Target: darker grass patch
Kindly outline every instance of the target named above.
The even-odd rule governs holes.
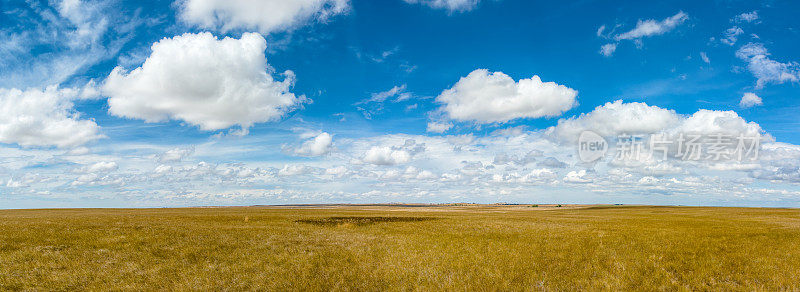
[[[340,217],[331,217],[308,219],[304,219],[296,220],[297,223],[304,223],[322,226],[354,225],[364,226],[377,223],[392,222],[418,222],[423,221],[434,220],[437,218],[429,217],[391,217],[373,216],[369,217],[357,216],[342,216]]]
[[[630,208],[635,206],[628,206],[614,205],[612,206],[592,206],[584,208],[580,208],[580,209],[585,210],[600,210],[617,209]]]

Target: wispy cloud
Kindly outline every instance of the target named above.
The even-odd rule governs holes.
[[[643,20],[639,20],[635,28],[629,31],[614,36],[614,40],[633,40],[663,34],[672,30],[687,20],[689,15],[680,10],[679,12],[672,16],[659,21],[653,19]]]
[[[420,4],[436,9],[444,9],[450,12],[462,12],[469,11],[473,9],[478,6],[480,0],[403,0],[407,3],[414,4]]]
[[[742,60],[747,62],[747,68],[756,79],[756,88],[762,88],[767,84],[782,84],[788,82],[796,82],[800,81],[800,63],[794,62],[788,62],[784,63],[776,61],[770,58],[770,54],[764,46],[760,43],[748,43],[737,50],[736,56]]]
[[[117,55],[122,46],[132,38],[133,30],[143,23],[136,12],[132,15],[118,13],[115,8],[118,4],[112,0],[99,0],[95,1],[52,1],[47,5],[43,5],[39,2],[29,1],[24,4],[7,3],[7,5],[17,5],[16,9],[5,11],[3,15],[26,29],[14,31],[0,28],[0,37],[5,40],[0,46],[0,51],[5,54],[0,60],[0,87],[13,88],[40,87],[61,84],[73,76],[104,60],[110,59]]]
[[[689,15],[680,10],[679,12],[674,15],[660,21],[653,19],[639,20],[634,28],[628,31],[614,34],[613,31],[605,35],[603,33],[605,30],[605,26],[601,26],[596,33],[599,37],[612,39],[616,43],[609,43],[602,46],[599,53],[607,57],[612,55],[616,49],[618,43],[623,40],[627,40],[634,41],[637,45],[641,44],[643,38],[660,35],[664,34],[674,29],[689,19]]]

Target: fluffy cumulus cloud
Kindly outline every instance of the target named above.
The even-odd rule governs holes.
[[[348,11],[349,0],[256,0],[240,1],[218,0],[180,0],[176,3],[180,8],[180,18],[187,23],[210,29],[215,29],[225,32],[236,29],[255,30],[265,34],[272,32],[288,30],[311,20],[326,21],[331,17]]]
[[[756,106],[763,105],[762,99],[754,93],[748,92],[742,96],[742,97],[739,104],[741,108],[748,108]]]
[[[459,12],[468,11],[473,9],[478,6],[480,0],[403,0],[407,3],[414,4],[421,4],[436,9],[445,9],[451,12]]]
[[[676,133],[694,133],[707,135],[724,134],[734,136],[743,135],[751,137],[764,133],[762,129],[756,122],[748,122],[741,117],[734,111],[722,111],[701,109],[689,116],[682,116],[681,123],[676,129],[664,129]]]
[[[101,90],[108,96],[109,112],[117,116],[144,120],[148,122],[162,122],[170,119],[182,121],[205,130],[221,130],[237,125],[246,130],[254,124],[278,119],[305,101],[305,96],[297,96],[290,91],[294,81],[294,74],[290,71],[283,72],[285,79],[279,82],[273,78],[271,69],[265,57],[266,40],[256,33],[244,33],[240,39],[229,38],[219,39],[209,33],[187,34],[161,40],[152,46],[152,53],[142,66],[129,72],[119,67],[115,68],[107,78]]]
[[[690,115],[681,115],[672,110],[666,109],[637,102],[627,103],[617,100],[596,108],[591,112],[572,118],[559,120],[558,124],[545,130],[547,135],[559,141],[575,142],[583,131],[592,131],[604,137],[613,138],[625,134],[653,134],[657,133],[674,134],[696,134],[711,135],[716,134],[756,136],[762,134],[763,130],[758,124],[746,121],[733,111],[718,111],[701,109]]]
[[[571,171],[567,173],[563,180],[566,182],[571,183],[588,183],[592,181],[589,177],[588,179],[587,171],[585,170],[580,170],[576,171]]]
[[[17,89],[0,89],[0,142],[28,146],[56,146],[62,148],[74,147],[101,138],[100,127],[92,120],[81,118],[79,113],[74,110],[73,101],[81,95],[80,90],[72,89],[60,89],[54,85],[43,90],[37,89],[29,89],[24,91]]]
[[[800,64],[796,62],[790,62],[784,63],[776,61],[770,58],[770,54],[763,44],[757,43],[748,43],[736,51],[736,56],[742,60],[748,62],[747,69],[757,78],[756,85],[757,88],[761,88],[767,84],[781,84],[787,82],[796,82],[800,81]]]
[[[800,203],[800,147],[765,138],[756,161],[683,161],[677,158],[626,164],[608,159],[612,153],[592,163],[581,162],[574,142],[583,130],[591,130],[608,139],[622,134],[683,133],[746,135],[765,134],[762,128],[731,111],[700,110],[683,114],[641,102],[609,102],[579,116],[565,118],[546,130],[491,125],[490,130],[461,135],[445,135],[460,122],[475,124],[505,123],[517,119],[561,116],[576,105],[577,92],[567,86],[541,80],[538,76],[516,80],[503,73],[475,70],[436,97],[438,109],[428,115],[427,132],[442,135],[374,134],[369,131],[338,131],[334,148],[333,135],[318,130],[295,136],[279,129],[264,136],[233,137],[215,136],[196,145],[160,146],[124,139],[111,145],[83,145],[102,138],[98,125],[75,110],[80,99],[97,95],[91,85],[84,90],[37,86],[26,90],[0,88],[0,193],[9,197],[43,197],[43,201],[80,204],[88,198],[147,206],[361,202],[508,202],[615,200],[625,203],[736,203],[742,200],[790,205]],[[261,34],[245,33],[239,38],[219,38],[207,32],[166,38],[153,45],[150,57],[129,71],[116,67],[104,82],[100,92],[107,96],[111,115],[154,122],[173,120],[211,131],[238,126],[245,130],[257,123],[278,119],[307,101],[291,92],[294,76],[289,70],[280,77],[265,60],[266,41]],[[108,57],[113,57],[125,34],[114,30],[122,20],[109,12],[103,1],[46,1],[29,17],[40,32],[12,33],[0,30],[0,52],[7,53],[0,68],[23,68],[38,76],[43,63],[53,67],[52,75],[43,74],[41,79],[56,84]],[[190,24],[219,31],[255,30],[262,33],[289,30],[305,23],[325,20],[347,10],[347,0],[285,0],[243,1],[179,0],[180,17]],[[798,63],[775,61],[762,44],[746,44],[737,53],[760,85],[799,82]],[[596,33],[606,41],[600,53],[611,57],[620,42],[640,40],[675,30],[689,18],[681,12],[662,20],[643,20],[622,30],[602,27]],[[381,106],[417,98],[403,84],[370,95],[359,104]],[[479,0],[405,0],[449,12],[474,9]],[[737,16],[732,23],[746,29],[759,18],[755,11]],[[59,45],[66,49],[34,60],[27,51]],[[762,104],[760,96],[746,92],[739,103],[744,108]],[[2,71],[0,82],[22,82],[24,78]],[[727,40],[733,44],[742,31],[734,29]],[[6,14],[19,21],[18,10],[8,9]],[[280,147],[280,142],[297,139],[295,145]]]
[[[306,141],[298,148],[294,150],[294,154],[302,156],[317,156],[324,155],[330,152],[332,143],[332,135],[326,132],[324,132]]]
[[[638,102],[627,103],[617,100],[596,108],[591,112],[572,118],[559,120],[557,125],[548,129],[550,134],[562,141],[576,141],[581,132],[588,130],[593,131],[604,137],[612,137],[622,133],[634,134],[645,133],[652,133],[677,126],[681,117],[674,111]]]
[[[800,180],[800,147],[783,143],[767,142],[762,146],[760,159],[741,163],[684,161],[673,159],[638,165],[617,164],[607,158],[590,165],[577,161],[574,144],[552,140],[546,132],[515,128],[484,135],[436,136],[393,134],[357,138],[345,137],[337,139],[337,151],[320,158],[297,161],[248,161],[235,153],[243,151],[242,146],[219,140],[195,146],[199,154],[192,161],[178,160],[166,164],[152,158],[166,149],[152,149],[139,154],[97,153],[83,157],[59,156],[63,151],[32,149],[33,153],[18,165],[6,164],[11,170],[0,186],[0,190],[11,195],[47,193],[49,197],[68,201],[77,195],[128,201],[141,206],[162,206],[212,204],[276,204],[334,202],[356,203],[373,202],[450,202],[457,201],[484,202],[513,201],[518,202],[579,200],[602,194],[614,194],[613,200],[625,203],[649,203],[661,199],[671,202],[698,203],[697,193],[704,204],[731,202],[736,199],[785,205],[800,202],[800,194],[792,184]],[[692,129],[700,131],[760,131],[758,125],[745,122],[733,112],[699,111],[690,115],[679,115],[676,123],[664,123],[675,129]],[[265,155],[279,155],[274,145],[254,143],[245,147],[248,156],[255,152]],[[40,168],[33,174],[25,165],[37,165],[54,159],[69,159],[69,163]],[[641,104],[639,113],[651,114],[658,109]],[[0,147],[3,156],[16,154]],[[212,162],[232,160],[243,161],[235,163]],[[614,122],[597,118],[598,122]],[[768,185],[759,180],[770,180]]]
[[[604,44],[601,48],[600,53],[605,56],[611,56],[616,49],[617,43],[623,40],[628,40],[633,41],[640,46],[643,38],[660,35],[664,34],[671,31],[688,20],[689,16],[684,11],[680,11],[674,15],[659,21],[654,19],[639,20],[634,28],[628,31],[620,33],[614,33],[613,31],[607,34],[602,34],[606,27],[602,25],[600,30],[599,28],[596,35],[613,40],[615,43]]]
[[[397,149],[390,147],[382,147],[376,146],[369,149],[365,154],[363,160],[365,162],[378,165],[391,165],[407,163],[411,160],[411,155],[408,151],[401,149]]]
[[[511,120],[522,118],[537,118],[558,116],[577,105],[576,97],[578,92],[568,87],[551,82],[544,82],[536,75],[527,79],[522,79],[517,82],[507,75],[501,72],[490,72],[485,69],[477,69],[461,79],[451,88],[443,91],[435,100],[443,105],[440,110],[446,114],[449,118],[460,121],[473,121],[479,123],[507,122]]]

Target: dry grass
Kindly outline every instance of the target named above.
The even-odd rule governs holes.
[[[166,290],[246,290],[257,289],[280,290],[536,290],[593,289],[660,290],[755,290],[800,289],[800,210],[784,209],[657,207],[554,208],[467,206],[403,208],[395,206],[311,208],[238,208],[19,210],[0,211],[0,290]]]
[[[432,217],[398,217],[394,216],[390,217],[376,216],[348,216],[344,217],[339,216],[329,217],[310,219],[305,219],[297,220],[294,222],[305,223],[323,226],[332,226],[355,225],[366,225],[385,222],[412,222],[430,220],[436,219]],[[247,221],[250,218],[246,218]]]

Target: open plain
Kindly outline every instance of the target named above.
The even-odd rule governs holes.
[[[800,210],[788,209],[630,206],[436,205],[301,205],[281,206],[155,209],[64,209],[0,211],[0,290],[154,290],[244,290],[257,289],[280,290],[550,290],[594,289],[671,290],[753,290],[800,289]]]

